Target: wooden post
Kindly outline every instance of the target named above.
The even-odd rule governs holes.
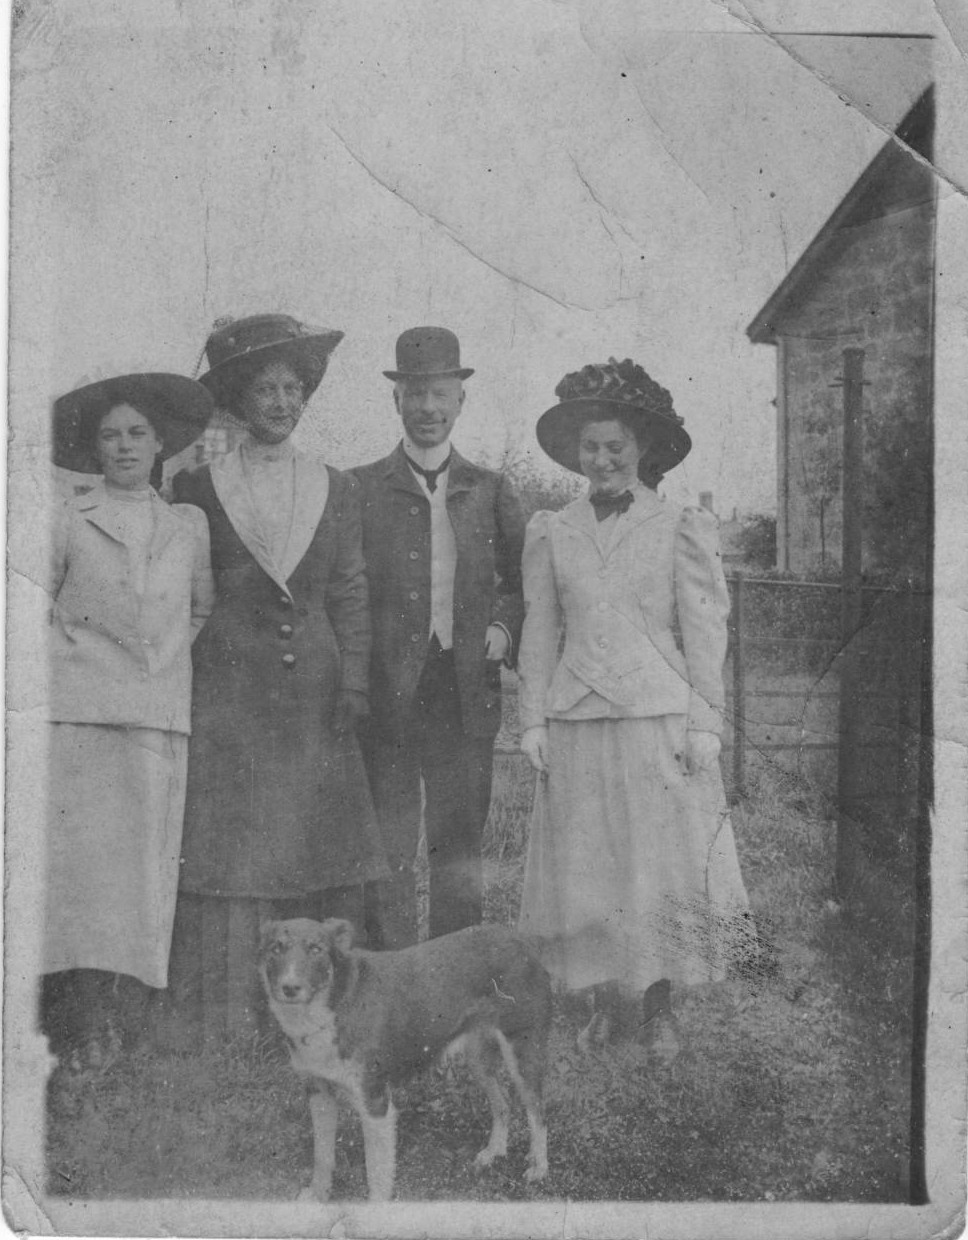
[[[838,823],[835,880],[838,898],[843,899],[850,890],[853,877],[853,860],[859,843],[855,816],[858,788],[858,770],[862,679],[856,646],[852,647],[862,623],[863,478],[863,380],[864,349],[848,348],[843,351],[843,457],[842,480],[842,567],[838,777]]]
[[[202,929],[200,947],[202,962],[202,1011],[205,1036],[217,1041],[254,1030],[257,1026],[256,1005],[259,984],[255,968],[255,958],[262,901],[253,898],[209,898],[202,899]]]
[[[203,1024],[205,1037],[217,1043],[223,1040],[226,1028],[225,963],[225,948],[227,933],[227,901],[211,897],[201,898],[201,935],[199,948],[201,959],[201,1000]]]
[[[733,776],[732,799],[736,800],[745,793],[745,734],[744,730],[745,708],[745,679],[743,637],[743,575],[737,575],[734,579],[734,594],[732,614],[733,646],[733,752],[732,756]]]
[[[226,1013],[227,1029],[230,1036],[256,1030],[255,1000],[259,983],[256,971],[256,946],[258,942],[259,914],[259,901],[251,898],[237,898],[226,901],[228,908],[226,954]]]

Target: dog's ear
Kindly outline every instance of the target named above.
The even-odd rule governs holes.
[[[263,950],[271,943],[278,933],[279,923],[271,919],[262,919],[259,925],[260,947]]]
[[[354,926],[348,920],[331,918],[326,920],[323,925],[335,948],[342,952],[347,952],[356,944],[357,938]]]

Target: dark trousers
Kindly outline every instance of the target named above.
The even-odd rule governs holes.
[[[390,881],[366,884],[367,936],[371,945],[393,950],[417,942],[417,907],[414,868],[420,832],[422,776],[425,800],[424,814],[429,870],[429,937],[434,938],[482,921],[482,877],[481,842],[490,802],[494,741],[464,735],[453,651],[443,651],[434,636],[419,683],[411,723],[400,742],[370,741],[364,751],[388,860],[393,876]]]

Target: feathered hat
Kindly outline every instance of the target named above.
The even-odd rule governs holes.
[[[670,393],[653,380],[642,367],[627,359],[620,361],[610,357],[607,363],[591,364],[564,376],[554,390],[560,401],[540,417],[536,429],[539,445],[552,459],[573,472],[582,473],[579,461],[580,428],[589,421],[618,419],[627,424],[633,421],[650,442],[649,450],[640,463],[639,474],[645,483],[661,476],[682,462],[691,449],[691,440],[684,428],[683,419],[675,413]]]

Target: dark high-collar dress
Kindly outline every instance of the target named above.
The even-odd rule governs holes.
[[[293,898],[382,876],[386,871],[356,734],[333,732],[334,709],[341,689],[367,690],[371,626],[361,546],[358,488],[348,476],[296,453],[293,462],[295,563],[274,563],[259,535],[257,515],[245,506],[245,474],[236,458],[214,467],[176,478],[176,498],[202,508],[209,520],[218,603],[194,651],[194,693],[181,886],[188,893],[224,897]]]

